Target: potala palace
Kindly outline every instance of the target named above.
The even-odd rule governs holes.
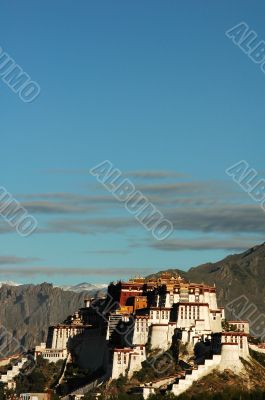
[[[51,361],[56,361],[60,359],[73,360],[83,367],[88,367],[94,371],[101,370],[106,380],[127,376],[129,380],[136,371],[141,370],[142,364],[147,358],[149,353],[153,351],[164,353],[172,347],[173,343],[183,343],[191,354],[194,350],[205,347],[209,350],[206,356],[199,363],[194,362],[189,372],[181,376],[172,375],[155,382],[143,385],[143,394],[146,398],[162,385],[169,384],[168,388],[174,395],[179,395],[190,387],[193,382],[215,370],[231,369],[235,372],[240,372],[242,365],[240,359],[249,357],[248,337],[249,331],[249,325],[247,321],[225,321],[224,308],[217,306],[216,288],[203,284],[186,282],[179,276],[172,276],[165,272],[160,277],[151,279],[137,278],[124,282],[113,283],[109,285],[107,296],[103,298],[93,299],[86,299],[83,307],[61,324],[50,327],[47,342],[36,347],[35,356],[41,356]]]

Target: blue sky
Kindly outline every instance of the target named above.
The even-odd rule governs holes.
[[[264,17],[265,5],[260,1],[110,1],[3,1],[1,5],[0,45],[41,87],[41,94],[34,102],[25,104],[0,80],[1,124],[1,184],[38,220],[38,231],[27,238],[21,237],[1,219],[0,280],[10,279],[21,282],[52,281],[56,283],[104,282],[173,267],[186,269],[208,261],[214,261],[264,241],[264,212],[225,173],[225,169],[243,158],[264,178],[265,74],[224,33],[243,20],[265,41]],[[110,160],[174,224],[174,231],[168,240],[158,243],[89,173],[90,168],[106,159]]]

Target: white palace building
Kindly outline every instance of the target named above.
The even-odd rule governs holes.
[[[175,339],[186,345],[187,349],[192,353],[194,348],[202,346],[206,343],[211,350],[210,358],[204,358],[202,362],[193,364],[190,373],[179,380],[175,375],[168,379],[168,383],[172,383],[171,388],[173,394],[178,395],[188,389],[194,381],[208,374],[214,369],[231,369],[236,372],[240,372],[242,365],[240,358],[247,358],[249,354],[248,340],[249,330],[249,325],[247,321],[225,321],[224,308],[218,307],[215,286],[186,282],[179,276],[171,276],[167,272],[158,277],[150,279],[138,278],[109,285],[108,294],[105,298],[90,301],[86,300],[85,307],[81,309],[62,324],[50,328],[47,342],[35,348],[36,357],[41,355],[50,361],[65,359],[73,352],[81,364],[91,367],[91,361],[95,356],[98,360],[93,367],[104,367],[110,379],[116,379],[122,376],[126,376],[130,379],[136,371],[141,370],[142,364],[153,349],[163,353],[170,349]],[[159,382],[153,382],[143,388],[145,399],[159,387]],[[75,352],[75,346],[80,350]]]

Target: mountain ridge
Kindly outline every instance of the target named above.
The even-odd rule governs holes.
[[[49,283],[46,282],[36,285],[29,284],[16,286],[12,286],[5,284],[0,287],[0,302],[2,306],[0,309],[0,358],[4,358],[11,354],[23,351],[34,347],[38,344],[46,340],[49,326],[57,324],[63,321],[71,314],[83,306],[84,300],[88,293],[94,296],[101,295],[99,290],[91,292],[86,291],[78,292],[64,290]]]
[[[47,282],[47,284],[51,284],[54,288],[61,288],[61,289],[66,291],[81,292],[85,291],[90,292],[95,292],[100,290],[105,291],[108,285],[109,284],[93,284],[86,282],[79,283],[74,285],[58,285],[51,282]],[[0,281],[0,288],[5,285],[8,286],[15,287],[22,286],[26,287],[27,286],[35,286],[43,284],[44,282],[38,283],[40,284],[26,283],[19,283],[12,281]]]
[[[106,285],[102,288],[92,284],[84,282],[79,284],[62,288],[48,283],[44,283],[36,285],[31,284],[12,286],[5,283],[0,287],[0,301],[2,305],[0,309],[0,317],[1,325],[18,341],[26,348],[31,348],[45,340],[49,326],[59,323],[83,306],[84,298],[88,295],[95,297],[106,293]],[[203,284],[216,285],[218,305],[225,307],[238,298],[244,296],[252,307],[256,309],[254,316],[232,314],[231,309],[226,309],[226,318],[241,319],[250,319],[251,327],[254,320],[265,314],[265,243],[253,247],[242,253],[230,255],[221,260],[214,263],[207,263],[191,268],[187,271],[172,268],[157,272],[149,276],[158,276],[165,271],[182,276],[185,280]],[[14,345],[10,342],[6,347],[6,355],[0,354],[1,358],[14,351]],[[85,288],[91,290],[81,290]],[[71,291],[69,288],[76,289]]]
[[[171,268],[151,275],[152,276],[158,276],[163,272],[169,272],[173,274],[178,274],[186,280],[198,283],[203,283],[211,285],[216,285],[217,289],[217,295],[218,305],[225,307],[227,303],[230,303],[241,296],[245,296],[250,303],[257,307],[257,312],[261,314],[265,313],[265,242],[251,248],[241,253],[229,255],[222,260],[216,262],[206,263],[193,267],[186,271]],[[235,317],[235,315],[231,315],[230,310],[227,310],[227,317]],[[254,315],[257,317],[257,313]],[[254,316],[251,318],[254,320]]]

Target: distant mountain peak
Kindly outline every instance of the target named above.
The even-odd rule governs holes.
[[[95,293],[99,291],[105,291],[108,286],[107,284],[93,284],[85,282],[83,282],[78,284],[72,285],[59,285],[57,286],[64,290],[76,292],[81,292],[85,291],[93,293]]]
[[[21,284],[19,283],[15,283],[17,282],[6,280],[8,281],[1,281],[0,283],[0,287],[4,286],[2,285],[13,286],[21,286]]]

